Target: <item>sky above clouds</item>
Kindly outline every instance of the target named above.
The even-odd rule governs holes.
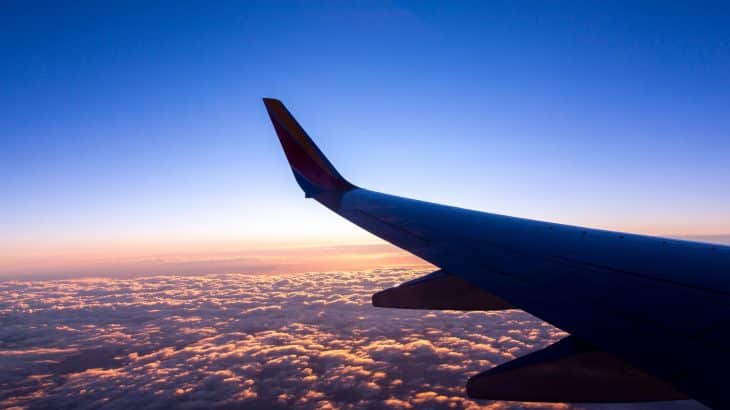
[[[374,239],[312,203],[303,201],[279,148],[260,100],[265,96],[282,98],[347,179],[368,188],[497,213],[605,228],[664,235],[718,235],[730,233],[727,205],[730,201],[730,13],[726,2],[640,2],[566,1],[549,7],[541,2],[322,1],[180,2],[10,2],[0,5],[0,139],[0,174],[0,271],[22,276],[30,263],[63,264],[66,271],[86,271],[90,258],[102,269],[122,258],[144,259],[178,252],[183,248],[251,250],[264,242],[276,246],[374,243]]]
[[[572,409],[615,410],[654,409],[705,409],[695,402],[683,402],[624,405],[574,405],[496,402],[474,402],[465,397],[464,385],[470,376],[560,340],[565,333],[521,311],[483,312],[423,311],[372,308],[370,294],[423,274],[427,271],[394,268],[364,271],[275,275],[162,276],[122,280],[94,279],[0,282],[0,403],[0,407],[43,409],[67,408],[140,409],[185,408],[302,409]]]

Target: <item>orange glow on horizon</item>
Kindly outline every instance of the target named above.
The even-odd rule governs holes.
[[[311,271],[361,270],[383,267],[405,266],[409,267],[428,266],[424,261],[374,237],[369,241],[346,239],[333,237],[329,239],[315,239],[285,242],[273,239],[262,241],[243,240],[238,238],[214,239],[164,239],[131,241],[127,239],[107,239],[90,242],[68,240],[63,243],[18,243],[4,244],[0,249],[0,279],[32,279],[86,277],[128,277],[175,274],[194,275],[217,273],[287,273]],[[666,234],[660,231],[656,235],[706,242],[730,243],[730,235],[678,235]],[[654,234],[651,229],[640,229],[600,227],[605,229]]]
[[[378,243],[342,244],[334,243],[296,243],[290,244],[274,243],[251,243],[247,244],[224,242],[154,244],[111,247],[107,244],[85,247],[68,247],[64,249],[39,249],[22,253],[0,254],[0,278],[23,279],[37,279],[100,276],[126,277],[173,274],[252,273],[261,274],[315,271],[355,270],[400,266],[429,266],[426,262],[389,244]]]

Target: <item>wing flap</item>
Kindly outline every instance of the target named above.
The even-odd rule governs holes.
[[[514,307],[502,299],[468,283],[459,277],[440,270],[425,276],[379,292],[372,296],[372,304],[377,307],[417,309],[452,310],[472,311],[476,310],[483,311],[513,309]]]
[[[618,357],[594,348],[580,341],[575,336],[570,336],[550,346],[471,377],[467,384],[467,394],[473,398],[497,400],[536,402],[605,403],[614,402],[636,402],[678,400],[683,400],[689,398],[674,390],[666,383],[628,365]]]

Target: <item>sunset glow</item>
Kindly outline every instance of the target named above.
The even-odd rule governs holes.
[[[252,273],[263,274],[320,271],[369,269],[384,266],[400,266],[404,267],[429,266],[426,262],[389,244],[375,243],[343,245],[331,244],[277,246],[276,244],[223,244],[219,243],[193,246],[176,243],[174,247],[167,244],[157,249],[151,248],[78,249],[48,250],[43,253],[34,253],[6,255],[0,265],[0,274],[8,279],[40,279],[78,277],[133,277],[166,274],[189,275],[232,273]]]

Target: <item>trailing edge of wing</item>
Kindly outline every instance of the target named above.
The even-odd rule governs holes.
[[[296,179],[308,198],[323,192],[342,192],[355,187],[344,179],[337,171],[287,109],[280,100],[265,98],[263,100],[272,123]]]

